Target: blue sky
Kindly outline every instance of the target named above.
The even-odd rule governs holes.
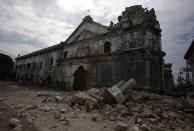
[[[186,65],[183,57],[192,40],[194,37],[194,0],[102,0],[71,0],[73,1],[65,0],[1,0],[0,3],[0,51],[8,54],[14,57],[18,54],[22,55],[40,49],[53,45],[65,40],[70,34],[79,24],[82,20],[88,13],[88,9],[90,10],[90,14],[94,20],[101,23],[105,25],[109,25],[110,21],[117,22],[117,18],[125,8],[133,5],[140,4],[144,7],[148,7],[148,9],[154,8],[162,29],[162,45],[163,49],[167,54],[164,61],[173,63],[173,74],[176,75],[180,67]]]

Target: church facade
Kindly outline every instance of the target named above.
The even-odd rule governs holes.
[[[65,41],[53,46],[16,58],[16,78],[19,80],[32,81],[38,83],[56,84],[61,84],[68,90],[83,90],[95,87],[108,87],[113,85],[122,80],[127,80],[133,77],[138,83],[138,87],[143,89],[158,90],[158,91],[163,89],[164,78],[162,69],[163,63],[163,58],[165,54],[162,50],[161,43],[161,31],[159,22],[157,21],[154,9],[149,10],[145,9],[140,5],[127,7],[118,18],[118,22],[116,23],[111,22],[108,27],[94,21],[90,16],[86,16],[81,23],[69,37]]]

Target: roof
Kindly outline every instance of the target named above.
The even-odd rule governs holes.
[[[67,42],[77,31],[85,22],[90,22],[94,24],[102,27],[106,29],[108,28],[108,27],[101,24],[92,20],[92,17],[91,20],[88,21],[88,20],[90,17],[91,16],[86,16],[80,24],[73,32],[65,41],[66,42],[62,42],[56,45],[45,48],[31,53],[25,55],[15,58],[15,60],[19,60],[29,57],[34,56],[38,54],[53,50],[59,49],[61,47],[66,43],[67,43]]]
[[[87,23],[91,23],[101,27],[105,29],[108,29],[108,27],[97,22],[93,21],[92,17],[91,20],[90,17],[91,16],[86,16],[80,24],[72,33],[66,40],[65,43],[69,43],[68,42],[75,33],[80,29],[83,24],[89,22]],[[88,20],[89,18],[90,20]]]
[[[15,58],[15,60],[20,60],[31,56],[35,56],[35,55],[43,53],[49,51],[53,50],[58,49],[63,46],[64,42],[62,42],[56,45],[45,48],[31,53],[25,55]]]
[[[185,55],[184,57],[187,61],[190,57],[194,52],[194,38],[193,40]]]

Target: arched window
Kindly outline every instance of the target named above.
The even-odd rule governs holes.
[[[106,42],[104,45],[104,53],[110,53],[111,51],[111,43],[110,42]]]

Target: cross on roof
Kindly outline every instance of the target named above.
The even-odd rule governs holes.
[[[90,12],[90,11],[88,8],[88,16]]]

